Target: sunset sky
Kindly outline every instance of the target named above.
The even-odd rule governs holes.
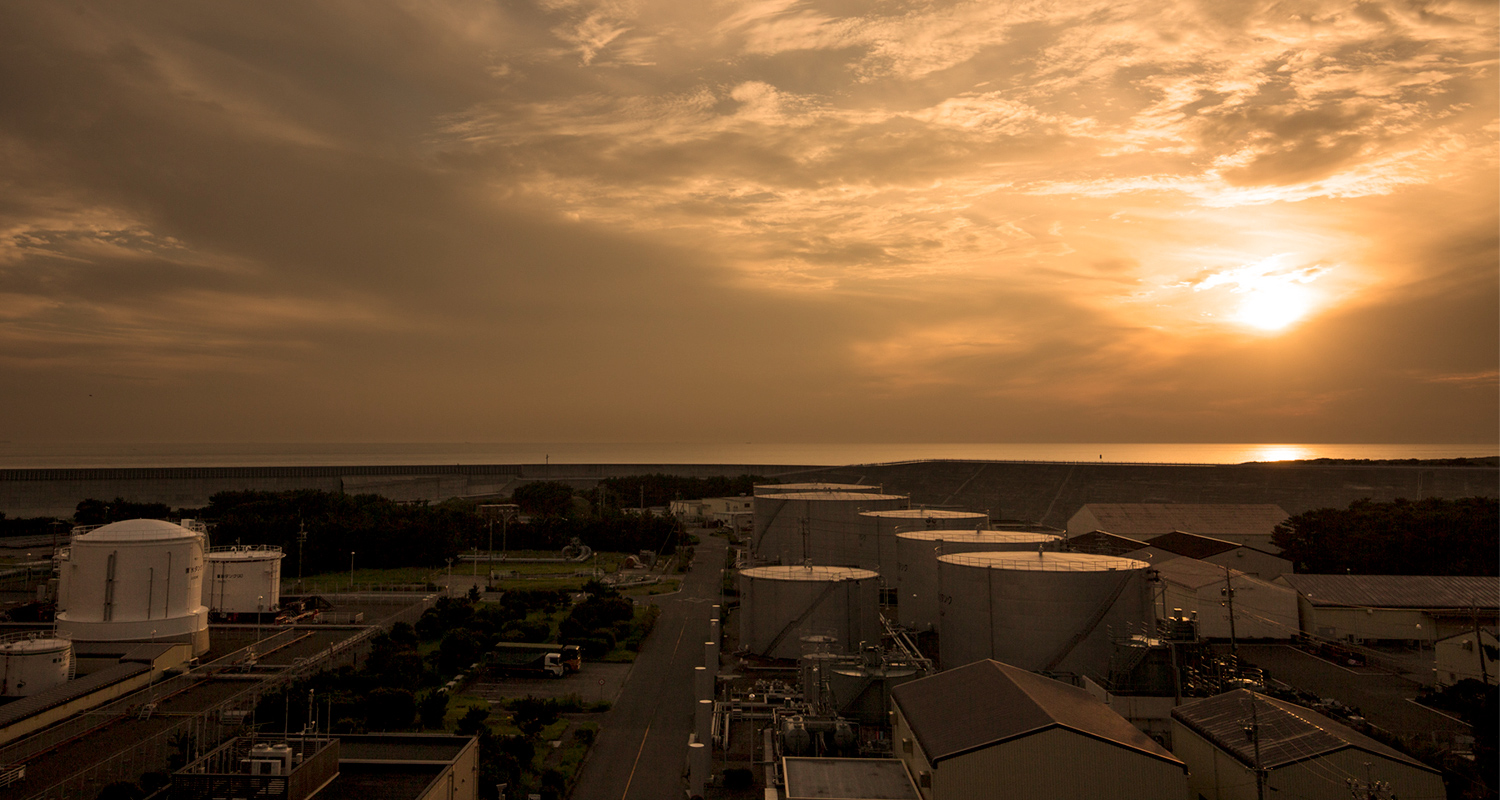
[[[1500,435],[1500,123],[1497,119],[1497,24],[1495,2],[1344,2],[600,0],[377,2],[0,2],[0,441],[1076,441],[1495,442]]]

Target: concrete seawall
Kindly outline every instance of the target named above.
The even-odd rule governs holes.
[[[1060,527],[1084,504],[1109,502],[1274,503],[1293,514],[1319,507],[1342,507],[1357,499],[1489,496],[1500,494],[1500,469],[1488,466],[1433,466],[1421,464],[1324,464],[1295,462],[1236,465],[1195,465],[966,461],[921,461],[892,464],[822,467],[791,465],[746,465],[575,464],[61,469],[0,470],[0,510],[10,517],[71,516],[78,502],[87,498],[164,503],[174,508],[204,506],[215,492],[235,490],[310,490],[377,494],[404,501],[504,495],[526,481],[557,480],[585,489],[604,478],[659,473],[691,477],[757,475],[789,481],[829,481],[883,485],[885,491],[911,495],[912,504],[986,511],[995,517],[1032,520]]]
[[[587,489],[603,478],[659,473],[689,477],[734,476],[749,474],[768,476],[810,468],[804,465],[634,465],[600,464],[583,465],[533,464],[525,465],[424,465],[233,467],[31,469],[0,469],[0,511],[13,518],[43,516],[70,517],[81,500],[122,498],[134,502],[163,503],[173,508],[203,507],[218,492],[249,490],[274,491],[316,490],[357,494],[377,494],[401,501],[440,501],[455,497],[482,497],[508,494],[517,484],[550,479]]]

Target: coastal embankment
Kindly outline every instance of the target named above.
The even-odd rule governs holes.
[[[1040,522],[1059,527],[1085,503],[1275,503],[1291,514],[1319,507],[1342,507],[1357,499],[1493,496],[1500,494],[1500,469],[1489,459],[1479,465],[1424,462],[1276,462],[1230,465],[1198,465],[936,460],[832,467],[774,464],[553,464],[24,469],[0,469],[0,511],[10,517],[71,516],[79,500],[120,498],[186,508],[204,506],[215,492],[238,490],[310,490],[378,494],[402,501],[441,501],[452,497],[483,498],[507,495],[521,483],[554,479],[585,489],[606,478],[655,473],[694,477],[756,475],[784,482],[821,481],[875,484],[890,492],[910,495],[914,505],[988,511],[992,517]]]

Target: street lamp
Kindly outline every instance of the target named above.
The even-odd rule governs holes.
[[[256,638],[257,644],[261,639],[264,599],[263,595],[257,596],[257,619]]]
[[[354,583],[354,571],[355,551],[351,550],[350,555],[350,582],[349,582],[351,593]]]

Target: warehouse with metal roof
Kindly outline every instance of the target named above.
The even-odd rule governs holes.
[[[906,765],[925,800],[982,800],[986,798],[1021,798],[1055,800],[1109,797],[1124,800],[1158,800],[1188,796],[1184,763],[1086,691],[1000,662],[986,659],[893,688],[893,744],[897,755]]]
[[[1068,520],[1067,531],[1070,537],[1098,530],[1136,539],[1147,539],[1179,531],[1213,537],[1252,546],[1270,552],[1279,552],[1271,540],[1274,528],[1290,516],[1281,507],[1271,504],[1112,503],[1093,503],[1085,505]]]
[[[1500,612],[1500,577],[1458,576],[1285,574],[1273,582],[1293,588],[1299,594],[1299,615],[1303,633],[1320,638],[1356,642],[1390,642],[1427,645],[1480,624],[1495,625]]]
[[[1257,796],[1347,800],[1356,787],[1372,788],[1371,783],[1383,782],[1389,791],[1378,796],[1394,796],[1409,800],[1446,797],[1439,772],[1394,749],[1310,709],[1241,689],[1179,706],[1173,710],[1173,750],[1187,765],[1192,796],[1214,800],[1255,800]]]

